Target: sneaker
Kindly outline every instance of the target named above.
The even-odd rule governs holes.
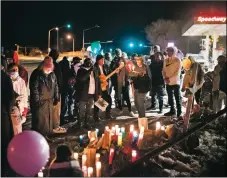
[[[53,129],[53,133],[66,133],[67,132],[65,128],[59,127],[55,129]]]
[[[175,115],[175,111],[170,111],[166,113],[165,112],[164,116],[171,116]]]
[[[129,116],[134,117],[136,117],[136,115],[131,111],[129,114]]]

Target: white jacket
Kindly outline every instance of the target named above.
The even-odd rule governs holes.
[[[162,74],[163,72],[163,76],[164,80],[165,78],[169,78],[170,82],[169,81],[168,85],[180,85],[180,81],[181,67],[181,61],[178,57],[174,56],[172,57],[170,57],[164,60],[163,65],[163,69]]]
[[[28,108],[28,97],[27,88],[24,80],[19,76],[18,76],[16,80],[12,80],[13,86],[14,91],[18,94],[22,96],[20,101],[19,103],[19,107],[21,115],[22,115],[22,114],[24,110],[24,108]]]

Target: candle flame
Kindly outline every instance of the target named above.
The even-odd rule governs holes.
[[[156,130],[160,130],[161,129],[161,125],[160,122],[156,122]]]
[[[96,169],[101,169],[101,162],[99,161],[100,162],[96,162]]]
[[[134,125],[130,125],[130,132],[133,132],[134,130]]]

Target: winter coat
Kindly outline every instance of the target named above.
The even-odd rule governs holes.
[[[19,76],[25,81],[26,87],[28,83],[28,73],[26,69],[21,65],[18,65],[19,72]]]
[[[77,73],[77,72],[79,69],[81,65],[81,63],[78,63],[74,65],[74,70],[76,75]]]
[[[7,156],[7,149],[8,145],[13,137],[14,133],[13,132],[13,128],[10,114],[11,112],[11,110],[15,102],[15,98],[14,93],[12,82],[10,78],[5,72],[1,70],[1,156],[2,170],[1,175],[2,177],[5,176],[6,171],[10,168],[8,163]]]
[[[163,65],[163,61],[154,61],[149,65],[151,66],[149,66],[152,78],[151,82],[152,84],[152,86],[158,86],[166,84],[164,82],[164,81],[162,73]]]
[[[28,97],[27,88],[24,80],[19,76],[14,80],[12,80],[13,86],[14,91],[21,96],[22,96],[22,98],[19,103],[19,106],[20,114],[26,117],[27,112],[28,108]]]
[[[17,51],[14,51],[13,55],[13,59],[14,63],[16,63],[18,66],[19,62],[19,56]]]
[[[150,84],[151,78],[151,73],[149,67],[144,64],[143,65],[142,67],[135,66],[135,67],[134,71],[137,72],[137,74],[133,72],[129,72],[129,76],[131,76],[133,81],[134,88],[136,91],[137,89],[139,93],[148,93],[146,92],[150,91],[151,87],[151,82]],[[145,74],[142,76],[138,75],[139,72],[140,73],[142,72]]]
[[[62,92],[63,81],[61,69],[60,65],[55,61],[53,61],[54,67],[54,73],[56,77],[59,90],[58,91],[60,96],[61,90]]]
[[[68,82],[70,75],[70,65],[68,60],[66,59],[65,59],[60,62],[59,63],[59,67],[61,68],[62,78],[62,92],[67,92],[68,88]]]
[[[227,65],[226,63],[224,67],[220,72],[220,84],[219,89],[225,93],[226,95],[227,93],[227,87],[226,84],[227,86],[226,79],[226,75],[227,77],[226,72]]]
[[[87,102],[88,100],[88,93],[90,81],[90,77],[91,73],[92,70],[88,70],[83,67],[85,66],[80,66],[82,67],[78,70],[76,78],[76,101],[82,101]]]
[[[35,116],[32,121],[33,122],[32,124],[35,130],[39,132],[44,135],[50,132],[52,132],[53,128],[52,119],[53,121],[53,103],[57,104],[56,100],[57,101],[59,100],[59,96],[57,80],[55,75],[53,72],[48,75],[45,75],[41,69],[39,72],[38,70],[37,76],[33,83],[32,90],[30,91],[33,101],[32,101],[34,109],[35,109]]]
[[[65,162],[58,162],[56,161],[52,163],[51,164],[49,168],[49,177],[83,177],[83,173],[80,167],[80,165],[78,161],[76,160],[71,160],[73,161]]]

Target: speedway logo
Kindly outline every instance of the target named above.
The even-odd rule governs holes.
[[[211,17],[203,17],[199,16],[198,18],[197,16],[197,22],[204,23],[202,22],[213,23],[225,23],[226,21],[226,17],[215,17],[217,16]]]

